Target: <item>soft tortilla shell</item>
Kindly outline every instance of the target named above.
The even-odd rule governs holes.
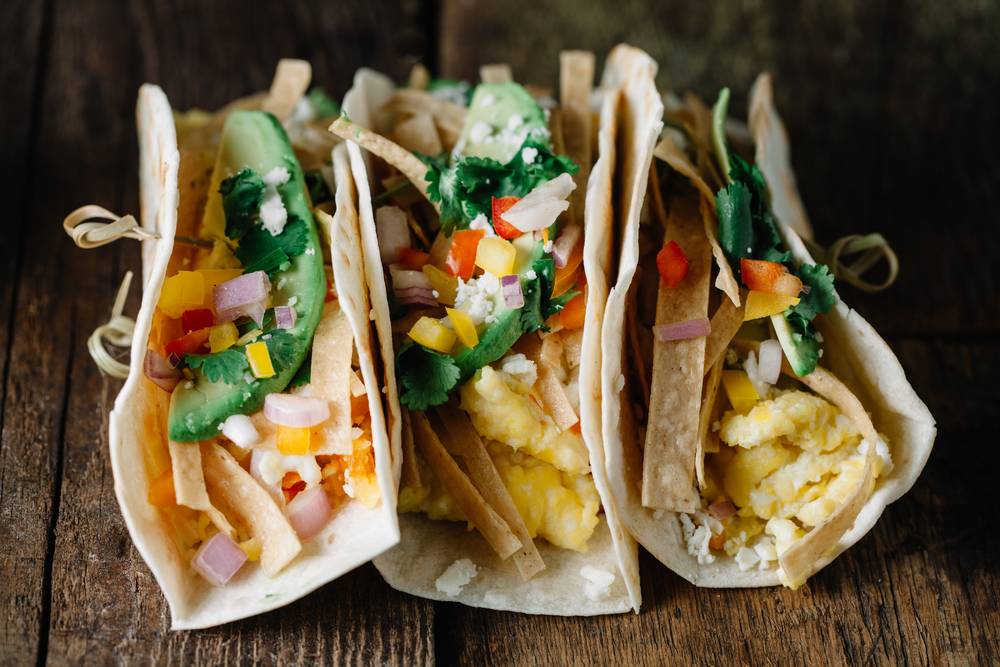
[[[357,503],[347,503],[334,510],[334,517],[318,536],[308,541],[295,561],[273,578],[267,578],[259,566],[244,568],[223,588],[214,587],[188,567],[174,541],[171,528],[147,498],[153,467],[146,441],[166,443],[166,395],[142,374],[142,364],[155,310],[173,247],[178,203],[177,177],[179,160],[173,117],[167,98],[159,87],[147,84],[140,89],[137,114],[140,149],[140,177],[143,227],[156,230],[162,237],[144,249],[144,292],[132,343],[130,372],[109,417],[109,448],[117,498],[132,539],[169,602],[174,630],[209,627],[259,614],[294,601],[394,545],[399,539],[395,510],[395,497],[387,462],[386,438],[374,437],[376,465],[384,500],[378,507],[369,510]],[[337,272],[338,264],[334,263],[336,279],[341,286],[357,265]],[[380,428],[373,419],[373,434]]]
[[[860,315],[846,306],[837,295],[835,306],[823,319],[823,325],[832,333],[822,362],[853,390],[872,415],[875,428],[888,437],[894,465],[892,473],[880,478],[860,515],[828,555],[816,562],[812,572],[820,570],[869,531],[887,506],[911,488],[930,455],[936,431],[934,419],[906,380],[904,371],[889,347]],[[629,530],[656,558],[695,585],[710,587],[754,587],[780,585],[776,569],[741,571],[732,557],[717,557],[713,564],[700,565],[688,554],[679,521],[674,513],[662,512],[657,520],[655,511],[643,507],[640,501],[641,465],[637,465],[639,452],[628,439],[617,438],[606,427],[605,442],[611,488]],[[607,362],[619,356],[620,343],[617,331],[624,327],[624,308],[618,309],[613,290],[605,320],[605,387],[622,372]],[[627,164],[628,156],[639,154],[647,148],[647,137],[644,133],[623,134],[623,164]],[[797,260],[809,263],[813,261],[797,234],[785,226],[778,229]],[[605,392],[605,419],[621,413],[620,395]],[[637,234],[638,206],[633,202],[630,215],[626,221],[626,235],[631,231]],[[793,181],[785,179],[782,184],[791,186],[774,191],[772,203],[792,191],[797,199]],[[655,94],[654,83],[650,77],[638,81],[647,95]],[[643,120],[644,127],[656,127],[660,117],[649,113]],[[625,263],[633,258],[623,253],[618,289],[628,268]],[[648,172],[647,163],[635,178],[646,179]],[[626,238],[622,246],[637,242]],[[635,98],[626,92],[626,102]]]

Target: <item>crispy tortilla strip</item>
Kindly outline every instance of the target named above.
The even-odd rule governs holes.
[[[274,577],[302,551],[302,545],[283,513],[270,497],[236,461],[228,451],[211,441],[203,442],[202,459],[206,478],[248,530],[251,536],[256,538],[263,544],[260,560],[264,574],[268,577]]]
[[[310,396],[327,400],[331,417],[313,430],[318,440],[311,448],[312,455],[349,455],[353,453],[351,402],[351,386],[357,380],[351,366],[354,345],[353,334],[349,321],[336,300],[325,304],[322,317],[315,331],[312,350]],[[321,212],[316,215],[320,217],[327,215]]]
[[[409,411],[405,406],[401,406],[401,426],[402,462],[400,488],[418,488],[421,483],[416,457],[415,445]]]
[[[464,514],[493,548],[501,559],[505,559],[516,552],[523,546],[501,517],[489,506],[467,476],[461,469],[443,445],[429,423],[426,415],[420,411],[412,411],[410,417],[414,439],[431,468],[441,481]]]
[[[212,522],[220,531],[235,539],[237,533],[222,513],[210,501],[202,468],[201,452],[198,443],[180,443],[170,440],[169,446],[177,504],[193,509],[203,511],[207,514]]]
[[[699,426],[698,449],[696,456],[696,470],[699,488],[705,490],[706,484],[704,469],[705,454],[708,450],[708,444],[710,428],[724,364],[724,357],[720,356],[712,365],[704,383],[704,394],[699,419]]]
[[[311,66],[308,61],[292,59],[280,59],[274,77],[266,99],[262,102],[261,109],[276,116],[280,122],[284,122],[293,112],[299,101],[306,92],[310,83],[312,74]]]
[[[259,109],[268,94],[264,92],[259,92],[234,101],[212,114],[211,119],[204,125],[190,131],[182,138],[179,149],[195,152],[211,152],[210,158],[214,167],[215,150],[218,144],[219,136],[227,118],[235,110],[248,110]]]
[[[687,91],[685,98],[691,113],[691,123],[685,125],[695,145],[698,159],[698,167],[704,178],[712,180],[712,185],[716,188],[721,187],[725,181],[719,172],[713,159],[712,124],[712,116],[711,109],[696,95]]]
[[[577,186],[570,196],[569,218],[582,226],[584,205],[592,160],[592,113],[590,107],[590,93],[593,85],[595,68],[595,56],[591,51],[573,51],[560,52],[560,109],[562,113],[565,154],[580,168],[573,178]]]
[[[350,392],[352,397],[359,397],[367,394],[367,389],[359,375],[357,370],[352,370],[350,378]]]
[[[484,65],[480,67],[480,78],[483,83],[500,83],[513,81],[513,77],[511,67],[505,63]]]
[[[395,128],[395,140],[404,148],[412,152],[433,156],[437,156],[444,150],[433,119],[430,114],[421,112],[413,115],[405,120],[398,122]]]
[[[562,343],[569,367],[571,370],[579,366],[582,358],[583,327],[566,331],[561,334]]]
[[[749,119],[749,128],[756,146],[755,164],[764,175],[768,187],[772,212],[779,222],[791,228],[801,237],[812,240],[813,236],[810,222],[798,192],[790,162],[790,145],[787,131],[774,105],[771,74],[761,73],[750,90]]]
[[[721,420],[723,401],[717,389],[715,399],[711,408],[709,416],[709,426],[704,443],[704,449],[705,453],[718,453],[720,449],[720,439],[717,431],[714,430],[712,425]],[[724,369],[724,361],[720,361],[721,364]]]
[[[468,110],[460,105],[437,97],[423,90],[407,89],[396,89],[385,108],[389,110],[411,115],[425,113],[430,115],[439,129],[451,139],[452,144],[461,133]]]
[[[426,90],[430,82],[431,77],[427,68],[422,63],[415,63],[411,69],[408,81],[409,88],[413,90]]]
[[[436,408],[438,418],[444,430],[436,430],[443,435],[442,442],[451,454],[461,456],[467,467],[472,482],[488,504],[507,524],[523,546],[514,554],[514,560],[522,577],[526,581],[546,567],[527,528],[484,445],[481,437],[475,429],[467,413],[460,409],[456,398],[452,397],[449,402]]]
[[[658,407],[648,424],[643,465],[642,505],[649,507],[692,513],[700,507],[700,498],[693,485],[699,436],[699,414],[706,338],[674,341],[655,340],[650,404]],[[672,239],[684,250],[689,262],[689,273],[677,290],[660,288],[657,306],[656,325],[687,321],[707,317],[708,294],[711,271],[711,251],[693,201],[678,198],[673,201],[665,242]]]
[[[677,144],[669,133],[657,144],[654,150],[654,156],[668,163],[672,168],[686,177],[701,193],[704,198],[711,202],[714,211],[715,203],[715,194],[702,177],[697,168],[689,159],[686,153]]]
[[[711,331],[706,341],[704,372],[708,373],[715,365],[717,360],[723,358],[730,342],[736,334],[742,324],[745,304],[734,306],[730,300],[722,300],[711,320]]]
[[[556,369],[561,362],[562,346],[560,333],[551,333],[543,339],[531,334],[522,336],[514,347],[515,351],[522,353],[536,364],[538,376],[535,386],[541,395],[545,410],[553,420],[560,431],[565,431],[578,422],[579,418],[566,396],[564,388],[558,377]]]
[[[414,155],[397,144],[367,129],[361,127],[342,116],[329,127],[330,131],[345,139],[349,140],[370,151],[398,169],[414,184],[429,201],[427,190],[429,183],[423,178],[429,169]],[[440,212],[439,205],[432,204],[436,211]]]

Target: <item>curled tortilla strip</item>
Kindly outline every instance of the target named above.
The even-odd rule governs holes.
[[[708,373],[715,365],[719,359],[724,357],[725,352],[734,336],[742,325],[745,305],[734,306],[731,300],[722,300],[711,320],[711,331],[706,340],[705,361],[705,372]]]
[[[588,51],[562,51],[560,55],[560,110],[562,114],[565,153],[579,168],[573,179],[577,186],[569,198],[570,205],[569,212],[572,220],[578,224],[582,223],[586,187],[590,173],[592,158],[592,113],[590,107],[590,96],[595,70],[595,55]]]
[[[706,337],[683,340],[654,342],[653,367],[650,402],[658,410],[649,418],[644,453],[642,502],[644,506],[693,513],[700,505],[700,498],[693,486],[699,437],[699,413],[705,356]],[[672,239],[682,248],[689,261],[689,273],[676,290],[665,289],[661,284],[658,297],[656,325],[682,322],[707,317],[711,261],[710,248],[693,201],[678,198],[672,205],[665,242]]]
[[[510,65],[505,63],[500,63],[496,64],[491,64],[480,66],[480,78],[483,83],[500,83],[513,81],[513,75]]]
[[[582,357],[583,333],[583,328],[576,329],[565,331],[561,334],[561,339],[568,364],[570,369],[574,369],[580,365]]]
[[[715,211],[715,194],[702,177],[697,168],[689,159],[687,155],[677,144],[673,137],[668,134],[657,144],[654,150],[654,155],[658,158],[665,161],[676,171],[688,178],[691,182],[701,193],[704,198],[709,201]]]
[[[216,527],[231,538],[236,539],[236,532],[226,518],[212,503],[209,497],[202,468],[201,453],[198,443],[180,443],[169,440],[169,448],[173,471],[174,486],[177,504],[205,512]]]
[[[425,164],[410,152],[393,142],[380,135],[361,127],[342,116],[329,127],[330,131],[370,151],[398,169],[414,184],[429,201],[427,190],[429,184],[424,177],[428,170]],[[432,203],[436,211],[440,212],[439,204]]]
[[[426,155],[437,156],[443,151],[442,143],[433,119],[429,114],[421,112],[414,114],[410,117],[397,123],[394,133],[396,141],[404,148],[412,152]]]
[[[422,484],[416,459],[415,445],[409,410],[401,405],[401,420],[402,460],[400,488],[417,488]]]
[[[501,559],[505,559],[521,549],[522,543],[513,533],[507,524],[489,505],[446,449],[430,425],[426,415],[420,411],[412,411],[410,417],[415,441],[428,463],[467,518],[480,532]]]
[[[409,89],[416,90],[426,90],[430,82],[431,78],[429,71],[424,65],[418,62],[412,66],[408,81]]]
[[[354,345],[352,328],[337,300],[324,304],[323,315],[314,334],[310,375],[310,397],[326,399],[329,406],[331,416],[316,429],[321,443],[313,446],[311,453],[317,455],[349,455],[353,453],[351,395],[352,380],[357,381],[351,366]],[[317,218],[330,217],[325,213],[318,211]]]
[[[302,549],[302,545],[285,516],[270,497],[236,461],[228,451],[214,442],[208,441],[202,445],[202,460],[206,478],[244,525],[250,534],[262,543],[260,562],[266,576],[273,577],[295,558]]]
[[[564,388],[559,380],[555,370],[562,354],[562,345],[559,333],[550,333],[541,341],[538,336],[529,334],[522,336],[514,346],[515,351],[520,352],[536,364],[538,376],[536,386],[544,402],[544,408],[561,432],[565,431],[578,422],[579,418],[566,396]]]
[[[444,429],[442,441],[451,454],[461,456],[467,467],[469,476],[476,488],[490,506],[507,524],[513,533],[521,543],[521,547],[514,555],[514,561],[524,581],[528,580],[543,569],[545,565],[523,520],[484,445],[481,437],[473,425],[468,415],[458,407],[458,402],[453,396],[449,402],[436,408],[439,423]]]
[[[292,59],[281,59],[278,64],[274,78],[267,96],[261,104],[261,109],[276,116],[279,121],[283,122],[292,114],[299,101],[306,92],[310,83],[312,74],[311,65],[308,61]]]
[[[724,364],[724,357],[719,357],[712,365],[705,378],[703,391],[704,395],[699,417],[699,431],[697,444],[698,448],[695,461],[698,484],[700,489],[706,489],[706,482],[704,470],[704,464],[705,454],[708,450],[708,437],[717,396]]]
[[[436,126],[453,138],[451,144],[460,135],[468,112],[466,108],[452,102],[439,98],[427,91],[412,89],[396,89],[385,108],[392,111],[413,115],[425,113],[431,116]]]

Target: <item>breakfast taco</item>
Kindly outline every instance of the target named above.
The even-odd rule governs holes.
[[[374,561],[389,585],[412,594],[476,606],[541,614],[588,615],[639,610],[637,545],[620,525],[605,484],[599,413],[600,329],[611,250],[611,204],[618,89],[605,91],[597,119],[591,107],[595,57],[587,52],[565,52],[561,58],[560,103],[546,91],[516,84],[506,65],[483,67],[481,83],[462,100],[453,86],[431,81],[418,69],[405,88],[369,70],[361,70],[345,100],[345,114],[329,128],[348,141],[359,192],[363,243],[375,321],[386,369],[390,423],[399,482],[400,544]]]
[[[140,145],[141,227],[129,215],[104,228],[87,209],[66,220],[81,246],[107,241],[115,224],[143,242],[143,300],[135,324],[128,377],[109,417],[110,452],[118,499],[132,538],[169,601],[174,629],[210,627],[286,605],[396,544],[399,536],[380,381],[376,373],[352,177],[346,147],[315,131],[314,120],[339,112],[321,93],[303,97],[309,82],[309,63],[282,60],[270,93],[243,99],[214,114],[197,111],[174,115],[162,90],[148,83],[140,89],[137,116]]]
[[[892,351],[864,319],[840,300],[829,266],[814,261],[799,235],[812,233],[789,166],[787,135],[772,103],[770,77],[762,74],[751,93],[749,137],[756,150],[752,160],[735,149],[742,133],[726,134],[729,91],[725,89],[711,110],[696,97],[668,98],[667,129],[656,147],[663,107],[648,69],[626,85],[624,112],[640,131],[621,135],[619,163],[635,169],[634,187],[622,194],[623,248],[618,280],[609,296],[603,334],[604,439],[610,485],[627,528],[657,559],[696,585],[713,587],[798,586],[867,533],[886,506],[911,488],[930,454],[935,434],[934,419],[912,389]]]

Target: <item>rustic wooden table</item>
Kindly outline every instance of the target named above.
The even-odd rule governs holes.
[[[0,4],[0,217],[0,372],[2,376],[0,467],[0,661],[4,664],[162,663],[539,664],[984,663],[1000,661],[999,504],[988,494],[996,488],[995,422],[1000,418],[1000,284],[992,264],[1000,259],[1000,5],[972,1],[707,3],[487,0],[291,0],[287,2],[123,0],[3,0]],[[171,633],[167,605],[128,536],[115,499],[107,450],[107,414],[122,383],[102,377],[86,353],[87,335],[106,319],[123,272],[139,270],[138,245],[125,242],[88,252],[76,249],[59,227],[65,213],[91,201],[118,211],[138,211],[137,152],[133,111],[137,87],[146,80],[162,85],[176,108],[212,108],[268,85],[277,59],[287,56],[310,59],[316,82],[341,97],[359,65],[373,66],[401,80],[416,58],[443,75],[475,79],[479,63],[509,62],[518,79],[555,87],[561,48],[588,48],[602,56],[623,39],[644,48],[660,62],[659,84],[713,98],[723,84],[734,88],[733,110],[744,109],[748,87],[760,69],[773,72],[778,103],[789,127],[802,192],[821,243],[849,233],[879,230],[893,242],[903,266],[896,287],[876,296],[841,287],[844,298],[872,322],[897,352],[909,377],[940,423],[936,448],[914,490],[889,508],[874,531],[801,590],[696,590],[643,553],[642,614],[587,618],[530,617],[415,599],[389,589],[369,564],[293,604],[264,616],[205,631]],[[138,310],[138,290],[133,290],[126,312]]]

